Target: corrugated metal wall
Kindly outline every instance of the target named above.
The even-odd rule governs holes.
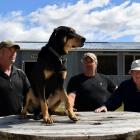
[[[82,72],[81,58],[82,58],[83,53],[85,53],[85,50],[81,51],[70,51],[70,53],[66,56],[67,60],[66,64],[67,66],[68,73],[66,83],[65,83],[66,85],[70,77],[74,75]],[[27,67],[25,64],[29,62],[35,62],[37,58],[37,53],[38,55],[39,50],[22,50],[18,52],[16,64],[19,68],[21,68],[28,73],[26,74],[28,75],[30,73],[31,69],[32,68],[27,68]],[[121,52],[116,52],[117,57],[118,55],[118,60],[117,67],[118,75],[108,75],[108,77],[109,77],[117,84],[118,84],[125,79],[129,77],[128,75],[124,75],[123,73],[123,69],[124,65],[123,67],[124,64],[122,58],[123,60],[123,53]],[[92,52],[93,52],[97,54],[98,56],[98,54],[102,55],[98,52],[94,51],[89,51]],[[30,65],[28,65],[28,67],[30,67]],[[110,52],[107,53],[110,54]]]

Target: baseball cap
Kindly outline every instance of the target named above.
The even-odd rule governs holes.
[[[140,59],[133,61],[131,65],[131,70],[140,70]]]
[[[0,48],[6,47],[10,48],[11,47],[15,47],[16,49],[20,49],[20,46],[9,40],[4,41],[0,42]]]
[[[98,62],[97,57],[94,53],[86,52],[88,53],[84,53],[83,58],[84,59],[87,57],[89,57],[94,61],[97,63]]]

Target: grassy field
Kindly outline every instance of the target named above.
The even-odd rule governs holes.
[[[123,103],[119,108],[114,111],[123,111],[124,109]]]

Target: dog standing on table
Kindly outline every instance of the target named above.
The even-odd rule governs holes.
[[[47,44],[43,47],[39,53],[38,58],[32,73],[31,76],[31,84],[32,90],[30,90],[26,97],[26,100],[25,105],[21,113],[23,117],[26,117],[28,108],[31,101],[34,106],[36,106],[41,108],[41,110],[43,117],[44,122],[49,124],[53,123],[53,118],[52,120],[50,113],[49,115],[48,109],[53,112],[55,112],[56,107],[57,108],[61,101],[65,101],[65,106],[68,115],[71,120],[76,121],[78,120],[73,110],[73,108],[69,100],[65,89],[64,88],[64,80],[66,79],[67,71],[63,63],[63,61],[62,56],[68,53],[71,48],[81,47],[84,45],[85,39],[85,38],[80,35],[76,33],[74,29],[69,27],[64,26],[60,26],[54,30]]]

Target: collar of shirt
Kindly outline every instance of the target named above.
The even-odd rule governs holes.
[[[14,66],[12,66],[11,71],[11,73],[9,77],[8,75],[4,73],[4,72],[0,67],[0,76],[4,76],[4,77],[8,78],[15,74],[16,74],[17,70],[18,69]]]

